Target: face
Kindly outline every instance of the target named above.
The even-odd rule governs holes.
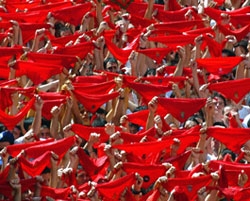
[[[20,137],[21,133],[21,131],[17,128],[15,127],[12,132],[12,133],[14,137],[14,139],[16,139]]]
[[[90,178],[87,174],[85,170],[81,170],[77,175],[76,178],[78,185],[84,184],[85,183],[89,181],[90,179]]]
[[[51,135],[50,136],[50,132],[49,128],[41,128],[40,135],[40,137],[46,139],[50,137]]]
[[[106,68],[107,71],[116,73],[117,71],[118,73],[118,65],[115,63],[108,62]]]

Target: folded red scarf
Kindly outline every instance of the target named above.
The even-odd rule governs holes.
[[[64,21],[74,25],[77,26],[81,24],[82,17],[92,8],[92,4],[90,2],[86,2],[86,3],[74,5],[62,8],[61,9],[52,11],[51,14],[55,19]],[[68,14],[65,14],[66,13]]]
[[[175,118],[181,122],[183,122],[187,120],[190,116],[197,112],[203,107],[204,107],[206,103],[206,99],[200,98],[193,99],[185,98],[165,98],[159,97],[158,100],[158,105],[161,107],[158,107],[159,112],[160,111],[162,110],[167,112],[174,116]]]
[[[92,113],[95,113],[99,107],[105,103],[106,103],[110,100],[115,98],[119,96],[119,92],[115,92],[108,94],[91,94],[91,95],[87,93],[83,92],[82,91],[78,89],[75,89],[72,91],[79,102],[81,102],[86,110]]]
[[[8,130],[12,130],[27,114],[29,110],[30,110],[33,105],[35,101],[35,100],[34,96],[31,100],[29,100],[27,104],[15,115],[10,115],[6,114],[3,110],[0,110],[0,122],[4,124],[7,128]]]
[[[114,57],[122,63],[124,63],[123,64],[127,62],[129,55],[130,57],[131,52],[137,48],[139,40],[139,35],[127,46],[123,48],[120,48],[116,46],[117,45],[112,42],[115,33],[116,32],[112,30],[110,31],[105,31],[104,34],[105,42],[107,46],[107,47]]]
[[[82,83],[91,84],[95,84],[105,82],[107,81],[107,77],[104,75],[93,75],[91,76],[76,76],[75,81],[75,83]]]
[[[23,75],[27,75],[35,85],[37,85],[48,79],[54,75],[60,74],[62,72],[63,68],[62,66],[58,65],[50,65],[47,63],[37,63],[29,61],[23,61],[19,60],[15,63],[16,75],[18,77],[19,77]]]
[[[42,186],[41,191],[41,197],[45,197],[47,196],[52,198],[53,199],[58,199],[62,200],[63,199],[67,200],[69,195],[71,191],[71,188],[70,187],[62,188],[52,188],[48,186]]]
[[[51,142],[35,145],[37,146],[31,146],[25,149],[25,151],[26,155],[30,158],[36,158],[41,155],[45,152],[48,151],[52,151],[56,154],[61,158],[63,157],[63,156],[75,142],[75,136],[71,136],[73,137],[69,137],[58,140]]]
[[[229,149],[236,153],[239,153],[240,151],[241,146],[249,140],[249,133],[250,129],[246,128],[227,128],[213,127],[209,127],[207,131],[207,135],[213,137],[222,143]]]
[[[69,55],[51,54],[44,54],[32,52],[29,52],[27,55],[28,59],[30,59],[34,61],[34,62],[43,63],[48,63],[54,65],[61,65],[67,68],[73,68],[75,63],[78,61],[76,57],[77,56]]]
[[[244,59],[241,57],[213,57],[215,58],[210,58],[196,59],[196,61],[199,67],[204,68],[209,72],[213,74],[220,75],[222,75],[230,73],[234,67],[235,67]]]
[[[232,100],[236,103],[237,103],[242,100],[243,97],[249,92],[250,88],[248,88],[249,84],[250,78],[243,78],[245,79],[240,79],[227,81],[215,83],[211,83],[208,87],[209,90],[216,91],[220,93],[227,98]],[[245,87],[242,87],[243,86]]]
[[[136,180],[135,175],[134,173],[128,175],[113,181],[107,182],[108,183],[97,184],[96,187],[97,190],[101,195],[104,199],[112,200],[114,201],[119,200],[120,197],[122,192],[127,188],[130,189],[132,185]]]
[[[31,142],[19,144],[8,145],[7,147],[7,151],[12,157],[16,157],[21,151],[29,147],[30,147],[34,146],[48,143],[54,141],[53,137],[48,139],[40,141]]]

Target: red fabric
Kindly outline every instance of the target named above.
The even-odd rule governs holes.
[[[41,174],[42,172],[46,167],[46,166],[50,167],[50,163],[51,153],[50,151],[44,151],[46,152],[42,152],[42,154],[38,157],[35,159],[31,161],[29,161],[23,156],[19,157],[18,161],[23,171],[27,173],[29,175],[33,177],[34,177]]]
[[[181,5],[176,1],[175,0],[173,1],[169,1],[169,6],[168,4],[169,7],[169,11],[174,11],[182,9]]]
[[[42,116],[48,120],[50,120],[52,117],[51,110],[54,106],[58,106],[58,107],[66,102],[66,99],[67,97],[68,96],[53,92],[48,92],[44,93],[41,93],[39,94],[41,98],[43,101]]]
[[[77,154],[79,158],[79,161],[82,166],[84,169],[92,179],[93,180],[103,167],[106,166],[106,165],[108,161],[108,157],[106,156],[101,157],[96,159],[93,159],[88,156],[83,149],[78,149]]]
[[[2,57],[5,56],[9,56],[5,58],[7,59],[3,62],[4,63],[6,63],[7,65],[8,60],[12,58],[14,56],[18,57],[17,58],[21,56],[21,54],[25,53],[24,52],[22,47],[20,46],[16,46],[12,47],[0,47],[1,63],[2,63]]]
[[[194,44],[194,39],[199,35],[193,34],[190,34],[186,35],[171,35],[167,36],[149,37],[148,38],[149,41],[160,42],[167,45],[171,45],[171,47],[187,45],[188,44]]]
[[[77,89],[74,89],[73,92],[78,101],[81,102],[86,110],[92,113],[96,112],[99,107],[103,104],[109,101],[110,100],[115,98],[119,96],[119,92],[115,92],[108,94],[92,94],[90,95]]]
[[[15,20],[19,22],[30,23],[43,23],[47,20],[46,19],[48,12],[46,11],[35,11],[31,12],[24,13],[24,12],[5,13],[1,13],[1,16],[3,20],[7,20],[7,21],[11,20]]]
[[[139,126],[145,127],[149,112],[149,110],[140,110],[142,111],[138,111],[130,114],[127,114],[128,120],[128,121],[133,123],[136,124],[141,125]]]
[[[179,88],[183,88],[184,86],[184,81],[188,80],[187,79],[187,77],[183,76],[175,76],[177,77],[171,76],[164,77],[162,76],[151,76],[147,77],[142,77],[141,80],[150,82],[151,83],[157,85],[157,84],[160,85],[167,86],[171,85],[172,87],[172,83],[178,84]]]
[[[213,127],[209,127],[207,131],[207,135],[213,137],[222,143],[225,144],[226,147],[234,152],[239,153],[240,149],[243,144],[249,140],[249,133],[250,129],[246,128],[225,128]]]
[[[250,12],[250,8],[248,7],[246,7],[230,11],[224,11],[210,7],[206,7],[204,10],[205,14],[206,14],[213,19],[218,22],[222,21],[221,20],[221,14],[224,13],[225,13],[231,16],[242,14],[245,14]],[[237,23],[241,23],[239,22],[241,21],[237,22]]]
[[[210,27],[206,27],[204,28],[195,29],[191,30],[185,31],[186,34],[204,34],[209,33],[215,36],[215,34],[214,30]]]
[[[137,52],[141,53],[149,57],[154,60],[159,64],[161,64],[164,57],[165,57],[172,51],[173,51],[174,48],[170,47],[171,48],[150,48],[141,50],[137,50]]]
[[[172,190],[176,187],[178,186],[182,188],[185,194],[188,196],[189,200],[190,200],[194,199],[197,194],[197,191],[201,188],[208,185],[212,182],[212,177],[209,175],[205,176],[203,176],[195,178],[169,178],[168,181],[162,186],[165,188],[170,192]]]
[[[15,115],[9,115],[4,112],[5,111],[0,110],[0,122],[4,124],[7,128],[8,130],[12,130],[25,116],[31,108],[35,101],[35,100],[34,96],[31,100],[29,100],[27,104]]]
[[[129,55],[130,57],[131,52],[137,48],[139,40],[139,35],[127,46],[121,49],[116,46],[117,45],[113,43],[112,40],[115,32],[113,30],[111,31],[105,31],[104,34],[105,42],[107,46],[107,47],[114,57],[122,63],[124,63],[123,64],[127,62]]]
[[[3,183],[5,184],[0,184],[0,194],[5,196],[5,197],[9,199],[7,200],[13,200],[12,192],[12,188],[8,182]]]
[[[128,175],[113,181],[107,182],[109,183],[97,184],[96,187],[97,191],[106,199],[113,200],[119,200],[121,194],[125,189],[127,187],[129,189],[135,181],[135,176],[134,174],[130,174]]]
[[[95,83],[93,84],[100,83],[108,81],[105,79],[107,79],[105,75],[94,75],[92,76],[78,76],[75,78],[75,82],[78,83],[86,83],[90,84]]]
[[[75,90],[80,90],[85,92],[83,93],[92,94],[103,94],[107,93],[116,86],[116,84],[114,80],[111,80],[106,82],[100,83],[91,84],[89,83],[73,83],[73,86]]]
[[[54,47],[58,48],[60,49],[59,50],[55,50],[55,53],[60,50],[61,49],[60,48],[65,47],[66,44],[71,41],[75,41],[80,35],[81,34],[76,32],[72,35],[68,35],[63,37],[57,37],[59,38],[53,37],[54,38],[49,38],[51,42]],[[69,55],[71,55],[70,53]]]
[[[37,85],[48,79],[54,75],[61,73],[63,69],[63,67],[59,65],[50,65],[43,63],[38,63],[27,61],[22,61],[20,60],[15,63],[16,72],[16,76],[19,77],[23,75],[27,75],[32,81],[35,84],[33,85]]]
[[[46,4],[38,5],[34,5],[29,8],[28,7],[28,11],[36,11],[47,10],[49,11],[54,10],[58,10],[68,6],[71,6],[72,4],[72,2],[69,2],[66,1],[62,2],[50,2]],[[26,4],[26,6],[28,5],[30,4]]]
[[[34,39],[36,30],[39,29],[43,28],[48,29],[51,27],[49,24],[41,23],[20,23],[19,25],[22,32],[23,43],[25,44],[29,42],[29,41]]]
[[[227,81],[215,83],[211,83],[208,87],[208,89],[219,92],[220,93],[227,98],[232,100],[236,103],[239,103],[245,95],[249,92],[250,88],[248,88],[249,84],[250,78],[243,78],[245,79],[240,79]],[[245,87],[242,87],[243,86]]]
[[[76,57],[77,56],[69,55],[51,54],[43,54],[39,53],[29,52],[27,55],[28,59],[30,59],[36,62],[41,63],[48,63],[54,65],[61,65],[67,68],[74,67],[74,64],[78,61]]]
[[[167,86],[156,85],[144,83],[130,82],[126,82],[125,85],[133,89],[139,93],[147,103],[148,102],[155,96],[158,96],[163,94],[171,90],[171,87]]]
[[[137,15],[138,13],[134,14],[132,14],[130,21],[136,28],[137,26],[139,30],[140,30],[149,26],[150,26],[150,25],[155,23],[155,20],[147,19],[141,16]]]
[[[25,149],[25,152],[27,156],[31,158],[35,158],[41,155],[45,152],[48,151],[52,151],[56,154],[61,158],[63,157],[63,156],[75,142],[75,140],[76,140],[74,136],[70,137],[64,138],[63,139],[54,141],[53,142],[49,142],[45,144],[42,144],[34,146],[29,147]]]
[[[95,133],[100,134],[100,142],[98,143],[104,143],[108,141],[109,140],[109,136],[105,131],[105,127],[90,127],[79,124],[72,124],[71,130],[76,134],[85,140],[88,141],[89,137],[91,133]]]
[[[143,179],[143,181],[142,188],[146,189],[150,187],[160,176],[164,176],[167,170],[163,165],[159,165],[151,164],[153,165],[146,164],[148,165],[136,163],[132,163],[124,162],[122,168],[127,174],[135,173],[139,173],[139,174]]]
[[[239,41],[243,39],[250,31],[250,24],[247,25],[239,29],[235,30],[230,30],[228,29],[224,26],[220,24],[217,25],[219,29],[225,36],[230,35],[234,35],[237,39]]]
[[[7,147],[7,151],[12,157],[16,157],[21,151],[29,147],[30,147],[34,146],[48,143],[54,141],[54,139],[52,138],[44,140],[32,142],[19,144],[8,145]]]
[[[224,166],[223,167],[225,171],[225,174],[227,178],[228,184],[229,186],[232,185],[234,186],[237,185],[238,181],[238,174],[243,170],[248,176],[250,172],[250,165],[248,164],[244,164],[232,162],[221,161],[215,160],[211,160],[209,164],[209,167],[211,171],[215,171],[219,169],[220,166]],[[248,186],[250,185],[250,182],[249,179],[245,185]]]
[[[76,26],[81,24],[81,21],[84,15],[92,8],[92,4],[88,2],[87,3],[75,5],[70,6],[62,8],[62,9],[52,11],[51,13],[54,18],[55,16],[55,19],[65,21],[63,22],[67,22]],[[65,14],[66,13],[68,14]]]
[[[8,165],[3,169],[4,170],[0,172],[0,184],[4,184],[7,180],[9,171],[10,171],[10,166]]]
[[[53,188],[46,186],[42,186],[41,191],[41,196],[43,197],[48,196],[54,199],[67,199],[69,194],[70,194],[71,191],[70,187],[64,188]]]
[[[183,170],[185,167],[187,160],[189,157],[191,153],[191,151],[187,151],[174,157],[169,158],[163,162],[167,162],[170,163],[178,170]]]
[[[250,188],[249,187],[247,188],[242,188],[235,194],[233,199],[237,201],[244,200],[245,200],[249,199],[250,195]]]
[[[133,155],[135,155],[149,163],[157,156],[158,152],[159,152],[166,148],[167,149],[169,149],[172,142],[164,140],[165,141],[142,142],[144,143],[123,144],[111,146],[114,148],[118,148],[117,149],[126,151],[128,153],[133,153]]]
[[[244,26],[249,25],[250,17],[250,16],[247,12],[246,14],[239,14],[231,16],[231,20],[230,20],[234,26],[239,27],[239,28]]]
[[[215,74],[222,75],[230,73],[234,67],[235,67],[244,59],[241,57],[218,57],[214,58],[210,58],[196,59],[196,61],[199,67],[204,68],[209,72]]]
[[[55,49],[54,53],[57,54],[69,55],[73,55],[77,56],[82,59],[84,59],[90,51],[91,52],[94,48],[94,46],[92,42],[85,42],[83,43],[82,43],[70,46],[62,47]]]
[[[178,10],[172,11],[161,11],[157,13],[156,17],[159,21],[163,22],[178,21],[182,21],[186,20],[185,18],[185,14],[186,14],[188,10],[192,10],[192,15],[194,19],[192,20],[201,20],[199,15],[197,13],[194,8],[190,7],[185,7],[183,8]]]
[[[191,99],[187,98],[165,98],[159,97],[158,100],[158,105],[162,106],[157,108],[159,109],[158,110],[162,109],[166,111],[172,115],[178,120],[181,122],[182,122],[186,121],[189,117],[200,110],[206,103],[206,99],[202,98]]]
[[[1,91],[0,89],[1,108],[4,112],[5,109],[13,104],[12,98],[12,94],[16,93],[16,92],[29,97],[31,98],[34,95],[35,89],[34,87],[23,88],[19,87],[8,87],[10,88],[4,87],[0,87]]]
[[[181,32],[185,32],[191,30],[196,26],[198,25],[203,26],[201,25],[205,26],[204,25],[202,20],[198,20],[188,21],[184,20],[182,21],[172,21],[166,22],[155,24],[154,23],[154,28],[157,29],[166,29],[175,30]]]
[[[219,43],[209,36],[205,35],[203,35],[204,41],[205,41],[207,46],[208,46],[211,57],[221,57],[222,53],[222,45],[223,44]]]

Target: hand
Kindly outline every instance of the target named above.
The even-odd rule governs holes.
[[[151,113],[155,113],[157,110],[157,106],[158,100],[157,102],[157,98],[155,95],[155,98],[154,96],[148,104],[148,108]]]

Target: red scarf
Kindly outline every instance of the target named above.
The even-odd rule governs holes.
[[[6,114],[3,110],[0,110],[0,122],[4,124],[7,128],[8,130],[12,130],[25,116],[31,108],[35,101],[35,100],[34,96],[31,100],[29,100],[27,104],[15,115],[10,115]]]
[[[76,57],[77,56],[69,55],[51,54],[43,54],[39,53],[29,52],[27,55],[28,59],[30,59],[34,61],[34,62],[43,63],[48,63],[54,65],[61,65],[67,68],[74,67],[74,64],[78,61]]]
[[[28,61],[24,61],[18,60],[15,64],[16,72],[16,76],[19,77],[23,75],[27,75],[32,81],[35,84],[33,85],[37,85],[48,79],[54,75],[61,73],[63,69],[63,67],[59,65],[50,65],[47,63],[37,63]]]
[[[215,58],[210,58],[196,59],[197,63],[199,67],[204,68],[209,72],[213,74],[223,75],[226,74],[230,73],[234,67],[235,67],[244,59],[241,57],[217,57]]]
[[[62,8],[58,10],[55,10],[51,12],[52,16],[56,18],[54,19],[65,21],[63,22],[67,22],[76,26],[81,24],[82,17],[91,9],[92,5],[92,4],[88,2],[82,4],[74,5]],[[67,14],[67,15],[65,14],[66,12]]]
[[[220,93],[227,98],[232,100],[236,103],[237,103],[242,100],[243,97],[249,92],[250,88],[248,88],[249,84],[250,78],[243,78],[245,79],[240,79],[227,81],[215,83],[211,83],[208,87],[210,90],[219,92]],[[243,86],[245,87],[242,87]]]
[[[172,115],[178,120],[181,122],[182,122],[186,121],[189,117],[200,110],[206,103],[206,99],[198,98],[194,99],[184,98],[166,98],[158,97],[158,104],[161,106],[157,109],[160,110],[166,111]]]
[[[119,92],[115,92],[108,94],[91,94],[91,95],[81,91],[82,90],[74,89],[73,92],[77,99],[77,100],[81,102],[88,112],[95,113],[99,107],[110,100],[115,98],[119,96]]]
[[[225,144],[226,147],[234,152],[239,153],[241,146],[249,140],[249,133],[250,129],[246,128],[226,128],[214,127],[210,127],[209,129],[208,127],[207,134],[212,137],[213,137],[222,143]],[[225,137],[226,136],[228,137]]]
[[[135,174],[130,174],[128,175],[123,177],[116,180],[105,183],[95,185],[97,190],[104,198],[105,199],[111,200],[115,201],[120,199],[121,194],[125,189],[126,188],[130,189],[132,185],[135,181]]]

